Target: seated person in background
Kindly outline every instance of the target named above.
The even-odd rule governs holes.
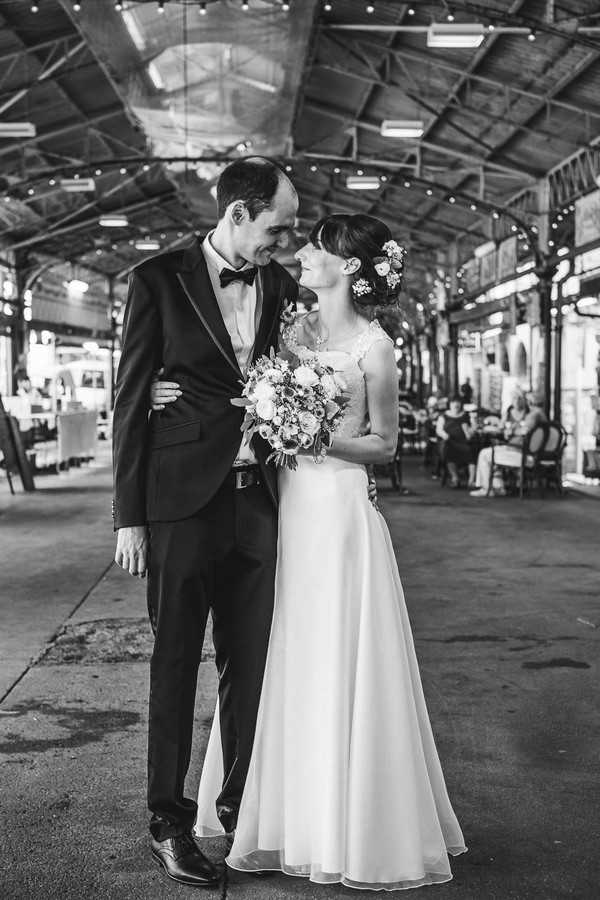
[[[507,440],[515,430],[515,426],[518,426],[529,412],[529,406],[522,390],[516,389],[512,395],[511,402],[507,410],[504,422],[505,434]]]
[[[450,486],[454,488],[459,487],[459,480],[458,471],[459,467],[467,467],[469,474],[469,488],[475,484],[475,463],[471,441],[473,432],[469,415],[463,411],[460,398],[456,397],[451,400],[449,409],[439,417],[436,426],[436,432],[439,438],[445,442],[444,459],[450,475]]]
[[[505,430],[506,444],[483,448],[478,455],[476,477],[477,490],[471,491],[471,496],[480,497],[488,496],[492,469],[492,453],[495,465],[507,465],[516,466],[520,464],[523,442],[525,435],[538,424],[545,423],[547,419],[542,408],[543,402],[542,396],[530,392],[526,397],[528,411],[519,421],[507,422]],[[505,495],[503,480],[500,473],[496,472],[494,476],[493,489],[490,495]]]

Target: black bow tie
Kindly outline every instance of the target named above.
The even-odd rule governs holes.
[[[234,281],[240,280],[249,286],[253,284],[257,271],[256,267],[252,267],[236,271],[228,268],[223,268],[220,272],[220,285],[222,289]]]

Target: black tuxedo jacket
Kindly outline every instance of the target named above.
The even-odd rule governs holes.
[[[188,518],[203,508],[221,486],[234,461],[240,444],[243,410],[230,404],[231,399],[241,395],[243,378],[210,281],[200,239],[185,249],[166,253],[142,262],[132,273],[123,326],[123,344],[117,379],[113,424],[114,501],[113,514],[115,528],[158,522]],[[279,317],[285,305],[297,303],[298,286],[283,267],[274,261],[259,270],[262,286],[262,310],[252,359],[277,346]],[[153,373],[162,366],[165,380],[179,381],[183,394],[175,403],[149,415],[150,387]],[[251,442],[272,498],[277,503],[276,471],[265,462],[271,448],[257,436]]]

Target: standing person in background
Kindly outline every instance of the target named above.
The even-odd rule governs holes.
[[[461,385],[459,393],[462,400],[463,404],[469,404],[472,402],[473,394],[473,389],[470,383],[470,378],[466,376],[465,382]]]

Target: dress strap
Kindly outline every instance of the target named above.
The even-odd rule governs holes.
[[[350,352],[353,358],[358,362],[362,361],[373,345],[379,341],[383,340],[393,344],[393,341],[381,326],[376,318],[370,324],[368,329],[361,333],[352,347]]]

